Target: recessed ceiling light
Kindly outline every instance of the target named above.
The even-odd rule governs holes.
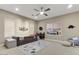
[[[67,6],[69,7],[67,8],[72,8],[72,4],[71,4]]]
[[[40,15],[43,15],[44,13],[45,12],[40,12]]]
[[[16,11],[19,11],[19,8],[15,8]]]

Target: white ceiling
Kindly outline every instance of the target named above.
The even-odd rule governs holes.
[[[68,7],[68,4],[1,4],[0,7],[0,9],[3,9],[17,14],[28,17],[35,20],[40,20],[49,18],[53,17],[58,16],[69,13],[79,11],[79,5],[77,4],[72,5],[72,8],[70,9],[66,8]],[[32,17],[32,14],[37,14],[38,12],[33,9],[37,9],[40,10],[40,8],[42,5],[45,9],[50,8],[51,10],[45,13],[49,14],[47,15],[49,16],[39,15],[38,18],[35,19],[33,15]],[[15,8],[19,8],[19,11],[16,11]]]

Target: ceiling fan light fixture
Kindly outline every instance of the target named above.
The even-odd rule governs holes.
[[[40,12],[40,15],[43,15],[44,13],[45,12]]]
[[[15,8],[16,11],[19,11],[19,8]]]

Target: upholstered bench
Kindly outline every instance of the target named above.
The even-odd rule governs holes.
[[[17,41],[15,39],[9,38],[5,40],[5,46],[8,48],[12,48],[17,46]]]

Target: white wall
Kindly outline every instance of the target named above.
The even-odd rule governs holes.
[[[46,35],[46,39],[47,37],[49,41],[49,38],[51,40],[55,40],[53,39],[58,40],[67,40],[72,37],[75,36],[79,36],[79,12],[75,12],[77,13],[73,13],[61,16],[52,18],[45,20],[41,21],[38,23],[38,27],[41,26],[43,27],[45,32],[46,32],[46,28],[45,28],[47,23],[57,23],[55,22],[61,23],[61,28],[62,34],[59,36],[55,35],[57,36],[54,35],[50,36]],[[70,25],[74,25],[76,27],[73,29],[68,29],[69,24]]]
[[[36,31],[36,24],[35,26],[36,22],[31,19],[21,16],[11,13],[6,11],[0,10],[0,43],[3,43],[4,42],[6,37],[17,36],[28,36],[35,33]],[[24,27],[28,28],[28,31],[20,31],[19,28],[20,27],[22,26],[26,26]]]
[[[33,21],[29,21],[20,19],[16,19],[14,20],[10,18],[6,18],[5,21],[5,30],[4,34],[5,32],[5,37],[14,36],[28,36],[34,33],[34,26],[35,26]],[[19,27],[23,27],[23,25],[26,29],[27,28],[29,29],[26,31],[21,31],[20,32]]]
[[[34,31],[35,27],[34,29],[35,23],[34,25],[35,22],[29,19],[19,17],[15,17],[12,15],[4,15],[6,16],[4,20],[5,24],[5,28],[4,26],[5,30],[5,33],[4,31],[5,37],[14,36],[28,36],[34,33]],[[26,29],[27,28],[29,29],[26,31],[21,31],[20,32],[19,27],[23,27],[23,25]]]

